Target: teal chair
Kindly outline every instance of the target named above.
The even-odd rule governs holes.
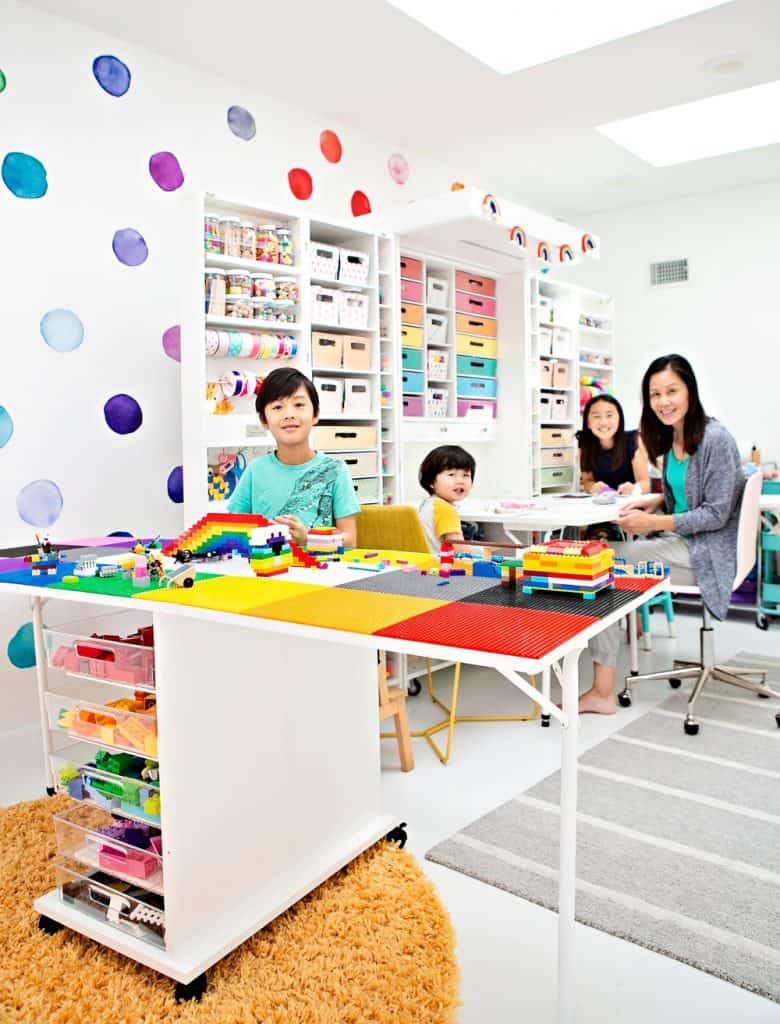
[[[646,651],[651,650],[650,609],[656,606],[661,606],[664,610],[668,628],[668,636],[677,637],[673,602],[671,593],[664,592],[652,598],[639,608],[643,633],[643,646]]]

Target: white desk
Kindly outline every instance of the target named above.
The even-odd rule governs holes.
[[[479,501],[468,499],[457,505],[461,520],[501,524],[512,543],[517,541],[512,532],[551,531],[568,527],[585,527],[598,523],[615,521],[618,517],[620,509],[630,502],[639,499],[630,497],[618,497],[614,504],[598,504],[588,495],[583,497],[571,498],[553,496],[515,500],[532,506],[525,509],[500,509],[500,499]],[[644,495],[645,501],[653,496]]]

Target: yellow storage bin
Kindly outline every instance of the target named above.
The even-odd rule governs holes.
[[[456,352],[461,355],[478,356],[491,358],[495,358],[497,354],[497,343],[495,339],[477,337],[458,333],[456,336]]]
[[[401,343],[402,347],[415,348],[423,348],[424,333],[422,327],[415,327],[402,324],[401,329]]]

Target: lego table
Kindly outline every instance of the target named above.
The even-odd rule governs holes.
[[[186,984],[387,833],[402,819],[381,809],[376,686],[376,649],[463,662],[495,669],[562,724],[561,774],[558,1021],[574,1021],[574,934],[578,715],[578,658],[589,639],[668,586],[666,581],[622,579],[592,602],[559,594],[524,595],[490,579],[454,578],[449,583],[396,567],[379,572],[357,571],[342,563],[323,570],[296,569],[273,579],[249,578],[247,564],[229,564],[233,574],[199,580],[192,589],[156,591],[132,598],[131,584],[115,580],[88,580],[77,593],[58,580],[29,581],[13,566],[0,565],[0,590],[27,595],[32,604],[47,779],[51,785],[50,735],[44,700],[48,689],[42,607],[49,601],[74,601],[92,606],[149,611],[154,627],[165,890],[165,949],[158,948],[62,902],[56,889],[36,900],[36,909],[45,916]],[[563,693],[562,711],[524,678],[553,669]]]

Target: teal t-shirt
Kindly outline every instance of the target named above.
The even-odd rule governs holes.
[[[674,499],[674,514],[681,513],[689,511],[685,491],[685,480],[689,459],[678,460],[671,449],[668,453],[666,465],[666,477]]]
[[[336,519],[358,514],[361,509],[356,499],[351,478],[345,463],[318,452],[309,462],[298,465],[287,465],[280,462],[274,452],[254,460],[243,474],[228,506],[230,512],[256,514],[272,519],[280,515],[295,515],[309,528],[334,526]]]

